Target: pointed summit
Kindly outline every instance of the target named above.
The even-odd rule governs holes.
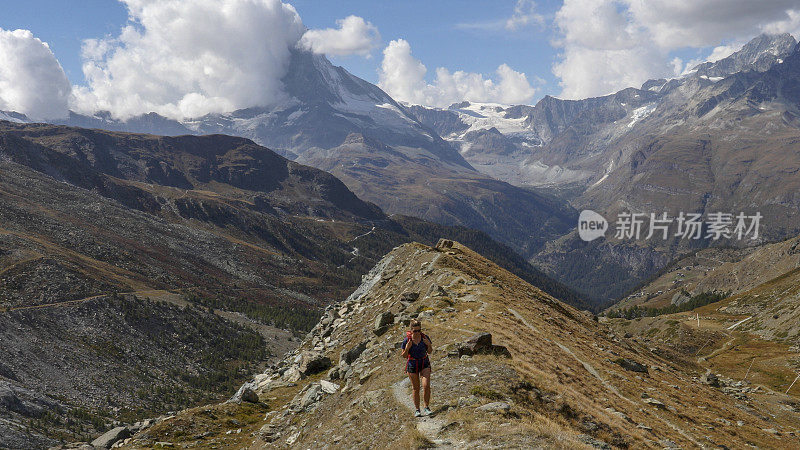
[[[724,77],[737,72],[749,70],[763,72],[767,70],[793,52],[797,42],[790,33],[781,34],[762,34],[752,39],[739,50],[728,56],[715,62],[706,62],[695,67],[696,75],[712,77]]]

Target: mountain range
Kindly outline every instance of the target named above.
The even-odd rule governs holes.
[[[797,363],[788,354],[797,338],[796,301],[800,152],[800,47],[791,35],[760,35],[725,59],[701,64],[677,78],[653,80],[603,97],[569,101],[547,96],[533,106],[461,102],[445,109],[403,104],[320,55],[294,49],[283,83],[288,101],[176,122],[153,113],[122,120],[107,112],[71,116],[54,124],[37,124],[15,111],[0,112],[0,397],[0,447],[45,447],[73,440],[88,441],[102,432],[135,434],[125,445],[156,445],[160,440],[195,445],[317,446],[321,439],[341,444],[339,428],[373,445],[501,446],[536,441],[543,446],[648,447],[717,446],[731,443],[780,447],[797,435],[796,402],[781,393]],[[764,215],[758,239],[633,241],[610,236],[585,243],[575,230],[580,209],[593,209],[609,219],[624,211],[667,214],[728,212]],[[450,399],[429,421],[406,421],[407,387],[385,366],[401,327],[420,316],[444,344],[442,398]],[[635,320],[599,318],[591,314],[622,297],[620,308],[677,306],[723,292],[734,296],[696,310],[697,327],[688,313]],[[750,356],[768,348],[772,362],[757,364],[759,387],[702,373],[713,369],[740,377],[741,361],[725,354],[736,347]],[[496,344],[476,353],[477,333],[492,333]],[[255,373],[230,402],[184,410],[189,406],[222,401]],[[365,411],[380,411],[373,422],[353,420]],[[388,426],[402,422],[405,432],[384,433]],[[700,327],[701,312],[712,326]]]
[[[576,238],[577,209],[591,208],[611,218],[623,211],[662,213],[759,212],[765,217],[760,242],[784,239],[800,231],[790,217],[798,208],[796,171],[800,169],[800,156],[794,150],[800,124],[796,87],[800,71],[797,43],[791,35],[759,35],[733,54],[714,62],[703,63],[680,77],[647,81],[639,88],[628,88],[607,96],[578,100],[562,100],[547,95],[534,106],[460,103],[444,110],[398,103],[377,87],[332,64],[323,56],[293,49],[284,84],[289,100],[280,104],[200,117],[179,122],[151,113],[121,121],[102,111],[90,117],[73,113],[61,123],[76,126],[168,135],[221,133],[246,137],[291,159],[328,171],[343,181],[355,194],[392,214],[404,214],[447,225],[460,225],[480,230],[511,247],[552,276],[601,303],[620,296],[679,255],[718,243],[709,241],[619,242],[613,239],[584,243]],[[25,116],[6,112],[7,119],[26,121]],[[723,245],[741,245],[731,239]],[[633,276],[616,276],[622,270]]]
[[[85,116],[72,113],[63,123],[77,126],[171,135],[221,133],[246,137],[291,159],[326,170],[340,179],[360,198],[374,203],[390,214],[405,214],[448,225],[460,225],[480,230],[511,247],[552,276],[600,303],[617,298],[677,257],[699,248],[715,245],[741,245],[740,241],[711,242],[670,239],[657,242],[635,242],[604,239],[589,243],[581,242],[574,233],[578,209],[590,208],[612,218],[622,211],[669,214],[725,212],[763,215],[760,242],[784,239],[800,231],[800,225],[789,219],[800,207],[796,194],[800,156],[796,151],[800,122],[796,87],[800,76],[800,53],[792,35],[759,35],[741,49],[720,60],[702,64],[677,78],[653,80],[606,96],[579,100],[564,100],[547,96],[533,106],[462,103],[439,109],[398,103],[377,87],[333,65],[323,56],[295,49],[283,83],[289,100],[276,106],[252,108],[177,122],[152,113],[120,122],[107,113]]]
[[[623,211],[677,217],[680,212],[707,215],[713,212],[763,214],[759,239],[745,245],[785,239],[800,232],[800,224],[792,219],[800,207],[798,199],[800,156],[797,144],[800,134],[798,86],[800,82],[800,49],[791,34],[757,36],[738,51],[718,61],[701,64],[682,77],[647,81],[639,88],[628,88],[606,96],[581,100],[563,100],[547,96],[533,106],[509,106],[461,103],[442,110],[413,106],[414,115],[457,146],[473,167],[515,185],[545,188],[570,202],[574,208],[596,210],[611,220]],[[717,242],[670,239],[653,242],[634,242],[609,239],[584,244],[573,232],[531,259],[557,278],[582,290],[610,288],[614,298],[635,285],[608,277],[607,268],[631,273],[639,280],[681,254],[712,245],[744,245],[736,239]],[[587,258],[598,261],[594,268],[575,263]]]
[[[246,137],[291,159],[326,170],[339,178],[360,198],[374,203],[390,214],[404,214],[447,225],[459,225],[483,231],[514,248],[526,258],[542,248],[546,241],[563,234],[572,227],[577,214],[566,202],[496,180],[476,170],[448,143],[433,130],[420,122],[404,107],[376,86],[352,75],[341,67],[333,66],[324,56],[294,49],[283,83],[289,100],[276,106],[251,108],[224,114],[213,114],[179,123],[151,113],[120,122],[104,112],[91,117],[74,114],[61,123],[76,126],[168,135],[218,133]]]
[[[352,291],[366,271],[391,247],[413,240],[432,242],[442,236],[463,239],[490,255],[514,273],[585,309],[591,307],[584,299],[540,272],[508,248],[480,232],[460,227],[449,227],[406,216],[388,216],[375,205],[360,200],[340,181],[326,172],[293,162],[247,139],[220,135],[164,137],[39,124],[0,123],[0,339],[4,344],[0,352],[0,446],[15,448],[48,446],[67,439],[84,439],[118,421],[149,416],[219,399],[246,377],[296,345],[296,334],[315,326],[321,308]]]

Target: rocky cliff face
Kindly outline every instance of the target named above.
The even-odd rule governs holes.
[[[176,445],[263,448],[328,448],[426,446],[450,448],[501,447],[634,447],[649,448],[736,445],[784,446],[792,441],[798,418],[778,412],[779,406],[764,400],[770,396],[748,396],[747,409],[735,407],[736,397],[699,380],[698,366],[673,351],[617,335],[588,315],[565,305],[457,243],[443,240],[434,248],[412,243],[400,246],[384,257],[363,279],[361,285],[347,299],[331,305],[297,350],[286,355],[281,362],[243,386],[229,403],[187,410],[124,441],[123,446],[138,448],[166,440]],[[420,318],[436,349],[432,355],[433,415],[416,420],[411,413],[408,382],[397,347],[411,318]],[[245,419],[230,422],[237,414]]]

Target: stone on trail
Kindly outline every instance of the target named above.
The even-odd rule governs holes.
[[[493,402],[481,406],[475,409],[478,411],[494,413],[506,413],[510,411],[510,405],[505,402]]]

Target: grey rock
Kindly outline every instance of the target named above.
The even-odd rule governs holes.
[[[492,337],[490,333],[484,333],[477,333],[458,346],[459,355],[471,355],[491,350],[492,344]]]
[[[493,402],[481,406],[475,409],[477,411],[495,413],[506,413],[510,411],[510,405],[505,402]]]
[[[306,408],[318,401],[322,393],[322,386],[318,383],[313,383],[309,389],[304,393],[302,398],[300,404],[302,408]]]
[[[260,401],[258,396],[254,390],[248,387],[249,388],[245,388],[241,395],[241,400],[251,403],[259,403],[259,400]]]
[[[310,351],[305,352],[301,353],[298,369],[302,375],[311,375],[327,369],[331,366],[331,359],[320,352]]]
[[[325,380],[321,380],[323,381],[320,381],[320,385],[323,392],[328,394],[332,394],[338,391],[340,386],[338,384],[334,383]]]
[[[114,443],[122,439],[124,439],[130,436],[130,432],[128,428],[123,426],[119,426],[108,431],[102,435],[91,442],[91,445],[97,448],[101,448],[106,449],[110,448]]]
[[[354,346],[354,347],[347,351],[342,351],[340,354],[340,365],[343,361],[347,364],[351,364],[363,353],[366,348],[367,341],[362,341]]]
[[[257,389],[257,383],[254,381],[250,381],[243,384],[237,391],[226,403],[240,403],[243,401],[258,403],[258,397],[254,390]],[[255,401],[252,401],[253,397],[255,397]]]
[[[394,314],[390,311],[385,311],[376,317],[373,330],[374,333],[379,336],[386,332],[390,324],[392,324],[394,320]]]
[[[648,373],[647,367],[631,359],[627,358],[621,358],[614,362],[616,362],[619,365],[624,369],[630,371],[641,373]]]
[[[302,373],[297,365],[292,365],[284,372],[282,376],[285,381],[290,383],[294,383],[304,378],[305,374]]]
[[[710,369],[701,377],[701,382],[710,386],[715,387],[720,387],[721,384],[719,379],[716,375],[712,373]]]

